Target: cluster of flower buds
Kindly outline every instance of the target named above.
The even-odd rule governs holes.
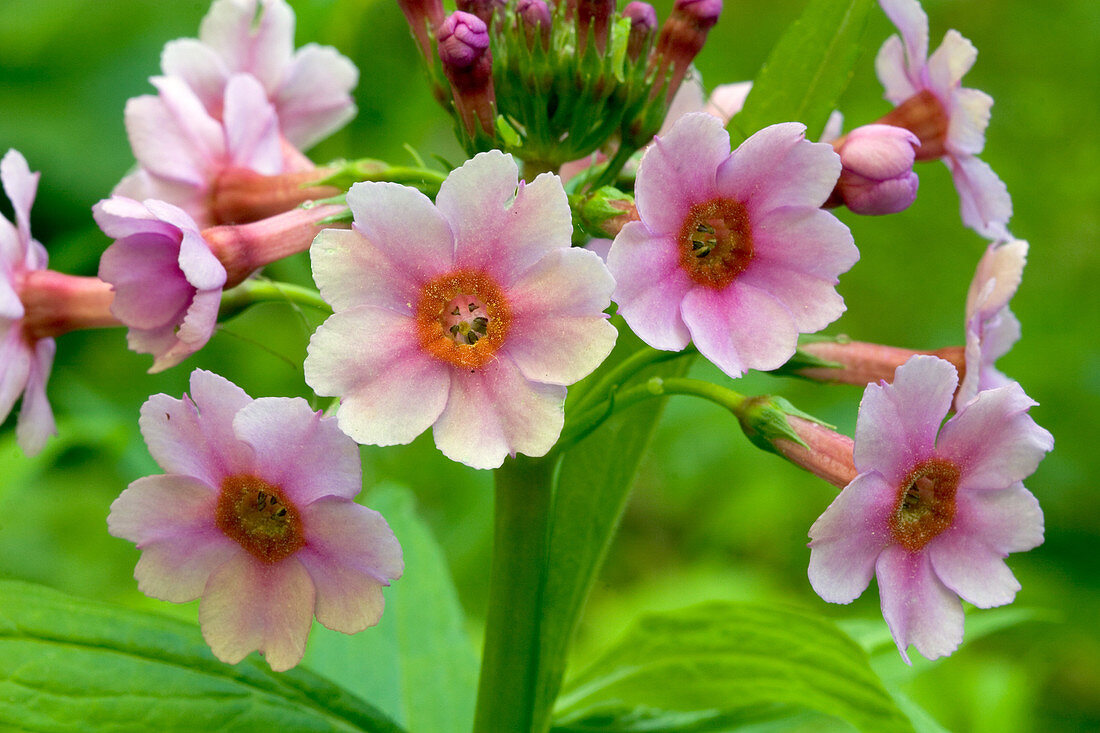
[[[625,161],[660,129],[671,101],[722,10],[722,0],[678,0],[665,24],[658,29],[656,10],[644,2],[631,2],[619,13],[611,0],[564,0],[554,3],[536,0],[458,2],[458,10],[444,18],[440,2],[405,0],[400,4],[433,74],[437,95],[456,117],[459,136],[469,153],[496,148],[514,153],[535,170],[557,170],[561,165],[603,149],[619,151],[603,180],[608,183]],[[428,52],[433,38],[435,55]]]

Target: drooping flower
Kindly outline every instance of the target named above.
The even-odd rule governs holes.
[[[1020,336],[1020,324],[1007,305],[1020,284],[1029,244],[1022,240],[1013,240],[1005,243],[996,242],[989,245],[978,266],[968,291],[966,307],[966,325],[965,370],[956,399],[956,408],[960,409],[980,391],[1006,385],[1011,381],[994,366],[996,360],[1007,353]]]
[[[886,90],[885,97],[897,107],[878,122],[908,128],[921,140],[917,160],[942,159],[949,167],[960,198],[961,214],[964,224],[991,239],[1009,239],[1006,225],[1012,214],[1012,204],[1006,187],[988,165],[976,157],[983,149],[993,99],[982,91],[961,87],[961,79],[976,61],[977,51],[970,42],[955,30],[949,30],[937,50],[928,55],[928,18],[917,0],[880,0],[881,7],[902,35],[888,38],[876,57],[876,71]]]
[[[261,266],[306,249],[318,231],[318,222],[342,210],[337,205],[295,210],[245,225],[202,228],[181,208],[153,199],[140,202],[119,195],[96,203],[92,213],[103,232],[115,241],[101,257],[99,275],[116,291],[111,311],[127,328],[130,349],[155,356],[150,372],[158,372],[177,364],[207,343],[215,329],[223,289],[237,285]]]
[[[335,421],[311,410],[303,398],[250,398],[242,389],[217,375],[197,369],[190,377],[190,395],[180,400],[164,394],[153,395],[141,408],[140,428],[152,455],[166,473],[136,480],[113,502],[107,524],[112,535],[135,542],[142,554],[134,573],[142,593],[177,604],[200,598],[199,620],[203,636],[218,659],[234,665],[255,649],[264,655],[273,670],[284,671],[300,662],[314,615],[326,627],[351,635],[377,623],[384,608],[382,589],[404,572],[400,545],[380,514],[352,501],[362,488],[358,447],[336,427]]]
[[[447,177],[434,204],[417,190],[390,183],[357,183],[347,195],[355,220],[352,232],[324,231],[315,241],[311,250],[314,278],[335,313],[312,335],[305,364],[306,381],[318,394],[341,396],[338,418],[342,429],[361,443],[382,445],[405,444],[431,426],[436,444],[446,456],[478,468],[498,467],[509,454],[543,455],[552,447],[563,427],[566,386],[588,375],[609,353],[617,334],[602,312],[608,305],[613,282],[598,255],[570,246],[572,228],[566,196],[557,175],[541,174],[529,185],[518,181],[518,167],[510,155],[494,151],[477,155]]]
[[[1015,383],[982,392],[941,427],[958,383],[953,365],[931,356],[915,356],[898,369],[892,384],[868,384],[860,405],[853,457],[858,474],[811,527],[809,578],[814,589],[826,602],[849,603],[862,593],[873,575],[877,575],[883,614],[905,662],[910,643],[929,660],[952,653],[963,637],[963,609],[956,595],[981,608],[1010,604],[1020,586],[1003,560],[1010,553],[1032,549],[1043,541],[1043,520],[1039,504],[1022,483],[1053,445],[1053,438],[1026,413],[1034,404]]]
[[[201,227],[254,220],[282,212],[310,199],[334,195],[335,188],[304,186],[327,175],[294,149],[281,143],[274,109],[257,81],[246,74],[232,76],[224,88],[224,107],[221,120],[210,115],[194,92],[176,77],[158,77],[151,80],[160,93],[133,98],[126,104],[125,121],[132,149],[140,167],[118,184],[112,193],[137,200],[158,199],[182,208]]]
[[[613,298],[626,321],[643,340],[657,349],[680,350],[693,340],[702,354],[732,377],[751,369],[774,370],[794,354],[798,334],[819,330],[843,313],[844,302],[835,289],[839,274],[849,269],[859,257],[849,230],[831,214],[819,209],[834,187],[840,171],[839,158],[830,146],[804,140],[804,126],[794,123],[775,124],[755,134],[731,154],[728,134],[718,119],[699,112],[681,118],[666,136],[657,138],[641,162],[635,186],[639,221],[626,224],[617,236],[607,259],[617,284]]]
[[[162,52],[161,66],[165,75],[179,78],[191,88],[211,115],[220,120],[228,111],[224,106],[226,88],[234,75],[243,73],[254,77],[262,86],[265,98],[274,106],[279,130],[292,145],[304,151],[354,118],[356,109],[349,92],[358,82],[358,71],[352,62],[332,48],[311,43],[294,51],[294,12],[284,0],[216,0],[202,22],[198,39],[178,39],[167,44]]]
[[[11,148],[0,161],[0,181],[13,209],[15,225],[0,215],[0,420],[6,418],[21,395],[23,399],[16,429],[18,443],[26,454],[32,455],[40,451],[48,438],[56,433],[54,418],[45,390],[56,350],[54,338],[28,338],[24,328],[25,309],[21,299],[21,291],[29,273],[44,270],[47,263],[47,250],[30,234],[30,210],[36,195],[39,173],[31,173],[24,156]]]

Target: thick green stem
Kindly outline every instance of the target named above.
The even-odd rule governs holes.
[[[253,305],[265,302],[278,302],[310,307],[331,313],[331,306],[323,300],[317,290],[292,284],[260,279],[249,279],[237,286],[224,292],[222,296],[219,318],[224,320],[238,314]]]
[[[490,576],[488,610],[474,731],[478,733],[525,733],[532,731],[540,646],[540,626],[542,615],[542,594],[548,545],[548,528],[555,460],[518,456],[508,460],[495,473],[494,539]]]

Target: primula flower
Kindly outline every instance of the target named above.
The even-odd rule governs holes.
[[[160,95],[146,95],[128,100],[124,117],[131,145],[140,169],[121,180],[112,193],[139,200],[158,199],[183,208],[200,226],[253,220],[291,208],[308,199],[332,195],[328,189],[306,188],[302,185],[325,176],[297,151],[281,143],[275,112],[256,79],[244,74],[233,76],[226,85],[223,119],[213,118],[195,95],[179,78],[158,77],[151,80]],[[240,189],[255,188],[251,197],[243,200]]]
[[[819,330],[842,314],[845,305],[835,289],[839,274],[849,269],[859,257],[849,230],[831,214],[819,209],[834,187],[840,172],[839,158],[829,145],[805,141],[803,125],[793,123],[776,124],[755,134],[731,154],[728,134],[718,119],[700,112],[682,117],[665,137],[658,137],[642,159],[637,176],[636,199],[640,221],[625,224],[608,254],[608,266],[617,281],[614,297],[625,320],[642,339],[657,349],[680,350],[693,340],[702,354],[732,377],[751,369],[774,370],[794,354],[798,334]]]
[[[179,39],[166,44],[160,64],[165,75],[179,78],[191,88],[210,114],[219,120],[229,113],[224,106],[226,88],[234,75],[243,73],[252,76],[261,84],[265,97],[274,107],[282,135],[297,148],[306,149],[341,127],[354,117],[356,109],[349,92],[358,82],[358,71],[352,63],[333,48],[311,43],[295,51],[293,45],[295,18],[292,10],[284,0],[216,0],[202,22],[198,39]]]
[[[862,593],[873,575],[877,575],[883,614],[905,662],[910,643],[929,660],[955,651],[963,636],[963,609],[956,595],[981,608],[1010,604],[1020,586],[1003,560],[1009,553],[1032,549],[1043,541],[1043,517],[1035,497],[1021,484],[1053,446],[1053,437],[1026,413],[1033,404],[1016,383],[982,392],[942,426],[958,382],[954,366],[933,356],[916,356],[897,369],[893,384],[868,384],[860,406],[854,448],[855,477],[811,527],[809,578],[814,589],[826,602],[849,603]]]
[[[306,381],[319,395],[340,395],[339,427],[361,443],[388,445],[408,443],[431,425],[436,444],[446,456],[478,468],[498,467],[509,454],[543,455],[552,447],[563,427],[566,386],[588,375],[609,354],[617,334],[602,312],[609,304],[613,281],[597,255],[570,245],[572,226],[567,198],[557,176],[543,173],[528,185],[518,181],[518,167],[510,155],[494,151],[479,154],[451,173],[441,187],[435,204],[417,190],[391,183],[356,183],[347,196],[355,221],[351,232],[324,230],[311,249],[314,276],[324,298],[333,306],[334,314],[312,335],[305,364]]]
[[[36,193],[39,174],[30,172],[26,159],[17,151],[11,148],[0,161],[0,181],[13,209],[16,225],[0,215],[0,420],[6,418],[21,394],[23,399],[16,429],[17,440],[25,453],[32,455],[40,451],[48,438],[56,433],[54,418],[45,390],[56,350],[54,338],[29,338],[24,327],[25,308],[20,298],[28,273],[45,270],[47,262],[47,250],[30,234],[30,212]]]
[[[829,204],[843,204],[854,213],[865,215],[879,215],[897,213],[909,207],[916,198],[919,181],[913,169],[916,149],[920,144],[916,136],[906,129],[889,125],[873,124],[860,127],[843,137],[834,147],[840,156],[843,169]]]
[[[140,428],[152,455],[166,473],[136,480],[112,503],[107,525],[112,535],[135,542],[142,553],[134,572],[141,592],[177,604],[201,597],[198,616],[203,635],[217,658],[234,665],[255,649],[265,656],[273,671],[285,671],[300,662],[314,615],[326,627],[351,635],[377,623],[383,611],[382,587],[403,574],[402,549],[380,514],[352,501],[362,488],[358,447],[337,428],[335,421],[312,411],[302,398],[250,398],[242,389],[217,375],[197,369],[190,377],[191,395],[178,400],[163,394],[151,396],[141,409]]]
[[[102,254],[99,276],[112,285],[116,294],[110,311],[129,328],[127,336],[130,349],[155,356],[150,372],[158,372],[177,364],[207,343],[215,329],[223,290],[240,283],[253,271],[278,259],[305,250],[319,230],[316,223],[342,210],[339,206],[321,206],[295,210],[250,224],[201,228],[183,209],[154,199],[139,202],[119,195],[96,203],[92,213],[103,232],[116,241]]]
[[[968,291],[966,307],[966,325],[965,370],[956,399],[956,406],[959,410],[980,391],[1006,385],[1011,381],[994,366],[995,361],[1007,353],[1020,337],[1020,323],[1008,307],[1008,303],[1018,288],[1026,260],[1028,243],[1022,240],[1013,240],[1006,243],[991,243],[979,263]]]
[[[977,52],[972,43],[953,29],[948,31],[938,49],[928,56],[928,18],[917,0],[879,0],[883,10],[902,34],[887,39],[876,57],[876,71],[886,90],[885,97],[898,107],[878,122],[908,128],[920,139],[921,145],[917,152],[917,160],[943,159],[949,168],[959,195],[963,223],[989,238],[1009,238],[1006,225],[1012,214],[1012,204],[1006,187],[987,164],[975,157],[983,150],[993,99],[983,92],[961,87],[961,79],[974,64]]]

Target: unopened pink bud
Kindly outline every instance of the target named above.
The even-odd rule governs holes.
[[[843,168],[833,196],[855,213],[866,215],[876,215],[896,213],[905,209],[915,200],[919,181],[913,170],[915,151],[920,145],[919,139],[909,130],[889,125],[874,124],[857,128],[833,145],[841,158]]]
[[[484,22],[487,28],[491,27],[492,23],[493,17],[497,10],[503,8],[505,4],[504,0],[458,0],[457,5],[458,10],[476,16]]]
[[[780,455],[804,469],[835,486],[842,488],[846,486],[856,477],[857,473],[854,463],[854,442],[851,438],[812,421],[795,416],[788,416],[788,423],[805,445],[800,445],[793,441],[778,437],[772,444]]]
[[[445,20],[437,36],[437,48],[444,72],[451,84],[455,105],[465,129],[469,135],[476,136],[479,127],[490,135],[494,132],[495,108],[495,97],[492,80],[492,60],[487,24],[476,16],[462,11],[456,11]]]
[[[538,38],[543,48],[548,45],[550,37],[552,19],[549,7],[544,0],[519,0],[516,9],[516,13],[523,23],[525,28],[526,36],[529,46],[534,44],[534,39]]]
[[[657,43],[658,73],[662,76],[670,67],[672,71],[666,98],[671,100],[679,86],[690,64],[702,48],[709,30],[716,24],[723,6],[722,0],[676,0],[673,10],[661,30]]]
[[[397,0],[400,7],[405,16],[425,58],[430,60],[431,54],[431,37],[443,23],[444,14],[441,0]]]
[[[797,370],[800,376],[818,381],[836,382],[861,386],[881,381],[892,382],[897,368],[917,354],[931,354],[952,363],[962,375],[965,371],[964,346],[945,347],[937,350],[920,351],[860,341],[822,341],[799,345],[799,351],[809,356],[832,363],[837,366],[808,367]]]
[[[605,51],[608,40],[610,25],[610,19],[615,10],[615,0],[578,0],[576,24],[577,30],[577,42],[579,51],[582,55],[586,47],[589,30],[591,26],[597,51],[601,54]]]
[[[623,9],[622,16],[630,20],[631,24],[627,46],[627,56],[631,61],[636,61],[654,36],[657,26],[657,15],[653,6],[645,2],[634,0]]]

